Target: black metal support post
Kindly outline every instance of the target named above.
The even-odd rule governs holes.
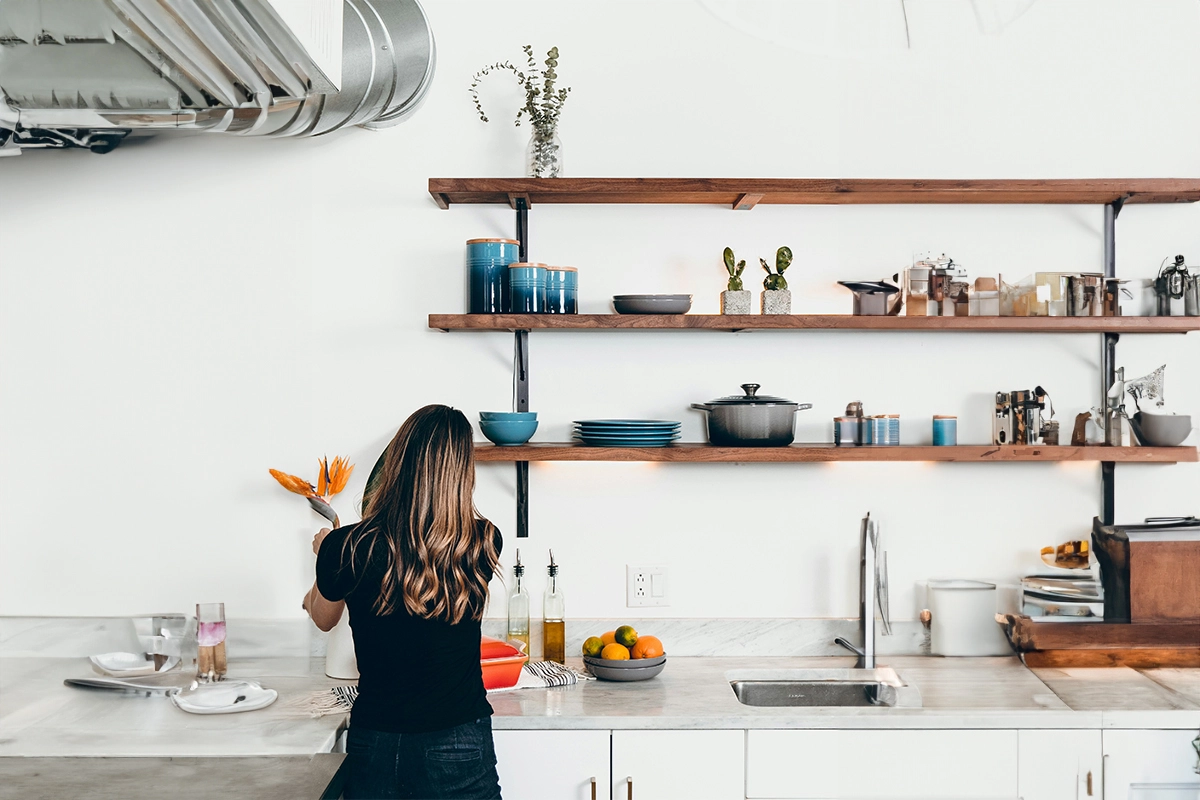
[[[1114,382],[1116,374],[1115,353],[1118,335],[1114,333],[1103,333],[1102,339],[1100,376],[1101,380],[1101,409],[1106,444],[1111,441],[1111,422],[1108,393]],[[1116,278],[1115,249],[1115,224],[1124,202],[1124,198],[1119,198],[1104,207],[1104,277]],[[1104,524],[1113,524],[1115,520],[1115,462],[1104,460],[1101,464],[1102,498],[1102,512],[1101,519]]]
[[[529,353],[528,342],[529,330],[519,330],[515,332],[514,349],[514,410],[520,412],[529,412]],[[516,465],[516,538],[528,538],[529,496],[529,466],[527,461],[518,461]],[[515,203],[516,209],[516,237],[519,242],[519,261],[528,261],[528,204],[525,198],[517,198]]]

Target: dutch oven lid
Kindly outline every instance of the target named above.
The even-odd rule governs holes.
[[[745,394],[724,397],[709,401],[709,405],[799,405],[793,401],[773,396],[758,395],[759,384],[748,383],[740,385]]]

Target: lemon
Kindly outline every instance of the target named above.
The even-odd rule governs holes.
[[[604,642],[598,637],[593,636],[588,638],[583,644],[582,651],[584,656],[595,657],[599,656],[604,646]]]
[[[638,637],[637,631],[629,625],[624,625],[617,628],[615,632],[615,642],[628,648],[632,647],[637,643]]]
[[[604,646],[601,652],[601,658],[609,660],[630,660],[630,653],[628,648],[618,643],[613,643]]]

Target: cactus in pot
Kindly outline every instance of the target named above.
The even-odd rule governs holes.
[[[787,282],[783,274],[793,261],[793,254],[789,247],[784,246],[777,249],[774,272],[765,259],[760,258],[760,263],[767,274],[763,282],[764,290],[761,296],[761,309],[763,314],[791,314],[791,294],[787,287]]]
[[[731,248],[726,247],[723,252],[723,263],[729,275],[727,289],[721,296],[721,314],[750,314],[751,293],[743,288],[742,275],[746,265],[745,259],[735,262],[735,257]]]

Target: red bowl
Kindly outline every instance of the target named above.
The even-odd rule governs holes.
[[[484,636],[481,641],[481,665],[484,685],[486,690],[509,688],[515,686],[520,676],[523,666],[529,658],[517,648],[500,640]]]

